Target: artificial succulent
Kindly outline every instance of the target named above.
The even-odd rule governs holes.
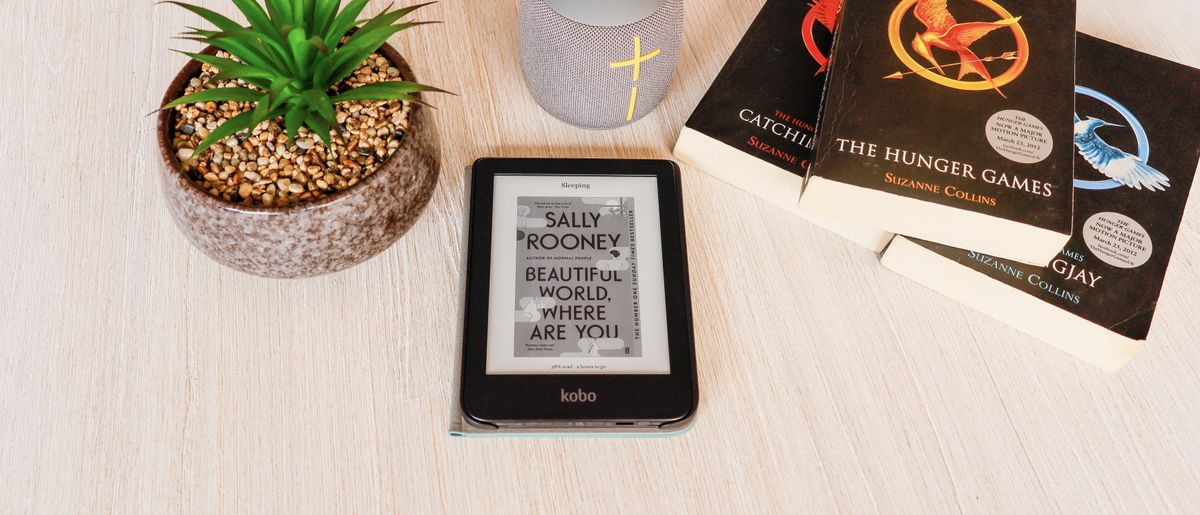
[[[343,8],[341,0],[262,0],[231,0],[250,24],[245,26],[209,9],[182,2],[169,1],[202,17],[214,26],[215,30],[190,28],[183,38],[208,44],[231,55],[234,59],[199,53],[181,52],[220,71],[210,81],[239,80],[253,87],[221,87],[204,89],[165,104],[162,109],[198,103],[234,101],[255,103],[255,107],[227,120],[208,135],[191,155],[197,156],[214,143],[266,121],[282,116],[290,141],[295,143],[300,126],[306,127],[330,146],[330,129],[337,126],[334,103],[370,100],[395,100],[421,103],[415,93],[444,90],[404,80],[378,82],[340,91],[335,87],[349,76],[391,36],[410,27],[433,22],[402,22],[402,18],[428,3],[393,10],[389,7],[375,17],[358,19],[369,0],[350,0]]]

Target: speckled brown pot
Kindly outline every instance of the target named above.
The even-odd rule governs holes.
[[[350,188],[311,202],[283,207],[245,206],[226,202],[203,191],[184,176],[172,145],[173,110],[162,111],[158,118],[158,140],[163,161],[162,185],[167,204],[176,224],[194,245],[216,261],[241,271],[260,276],[282,278],[308,277],[340,271],[369,259],[393,244],[415,223],[430,199],[439,175],[440,159],[437,135],[429,123],[425,107],[415,104],[409,115],[410,127],[397,150],[379,169]],[[200,73],[201,64],[192,60],[179,73],[166,92],[164,102],[180,97],[190,80]],[[386,43],[379,52],[400,70],[405,80],[416,80],[411,69],[396,50]],[[216,53],[210,46],[205,53]]]

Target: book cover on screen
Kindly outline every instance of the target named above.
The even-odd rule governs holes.
[[[891,238],[882,231],[799,211],[797,204],[810,164],[816,122],[828,64],[828,55],[842,0],[768,0],[763,7],[685,125],[674,150],[675,157],[686,163],[877,251]]]
[[[523,196],[518,198],[516,269],[514,356],[519,357],[642,357],[634,200],[630,197],[543,197]],[[571,364],[554,365],[560,369]]]
[[[1074,235],[1064,249],[1045,267],[1030,266],[984,254],[898,236],[883,254],[884,265],[1082,358],[1112,371],[1122,366],[1140,349],[1148,335],[1200,156],[1200,106],[1193,100],[1200,97],[1200,71],[1079,33],[1074,125],[1076,214]]]
[[[1074,83],[1075,0],[845,0],[830,64],[813,169],[800,201],[801,208],[894,232],[1039,265],[1047,264],[1070,237],[1072,205],[1072,87]]]

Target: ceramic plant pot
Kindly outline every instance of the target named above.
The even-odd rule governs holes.
[[[210,195],[186,178],[172,145],[173,110],[165,110],[158,115],[158,143],[162,157],[161,183],[166,201],[176,225],[194,245],[214,260],[238,270],[260,276],[280,278],[301,278],[340,271],[369,259],[395,243],[417,220],[430,199],[439,175],[440,152],[437,135],[430,125],[426,107],[414,103],[409,116],[410,127],[396,152],[373,173],[349,188],[309,202],[281,207],[247,206],[231,203]],[[191,79],[200,73],[200,62],[190,61],[178,74],[166,92],[164,102],[180,97]],[[395,49],[385,44],[378,52],[399,69],[406,80],[417,80],[409,66]],[[216,53],[211,46],[205,53]]]

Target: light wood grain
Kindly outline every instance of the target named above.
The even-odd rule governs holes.
[[[11,2],[0,10],[0,364],[0,513],[430,512],[698,512],[751,511],[858,512],[1199,512],[1200,503],[1200,278],[1200,206],[1189,209],[1149,345],[1122,373],[1109,375],[883,270],[873,255],[697,171],[685,169],[684,187],[703,401],[696,427],[684,437],[652,440],[455,440],[445,435],[451,415],[463,260],[464,168],[478,156],[592,156],[667,157],[677,132],[753,16],[761,0],[689,0],[686,42],[674,87],[658,110],[632,127],[606,132],[575,130],[541,112],[523,86],[515,49],[515,0],[446,0],[423,13],[446,22],[392,38],[424,81],[461,93],[437,100],[436,126],[443,138],[443,176],[432,204],[413,231],[381,256],[348,272],[310,280],[273,282],[236,273],[205,258],[173,227],[160,195],[151,110],[185,58],[168,51],[172,36],[196,20],[179,9],[131,0]],[[1080,0],[1080,29],[1181,62],[1200,67],[1199,16],[1193,0]],[[227,1],[200,1],[229,12]]]

